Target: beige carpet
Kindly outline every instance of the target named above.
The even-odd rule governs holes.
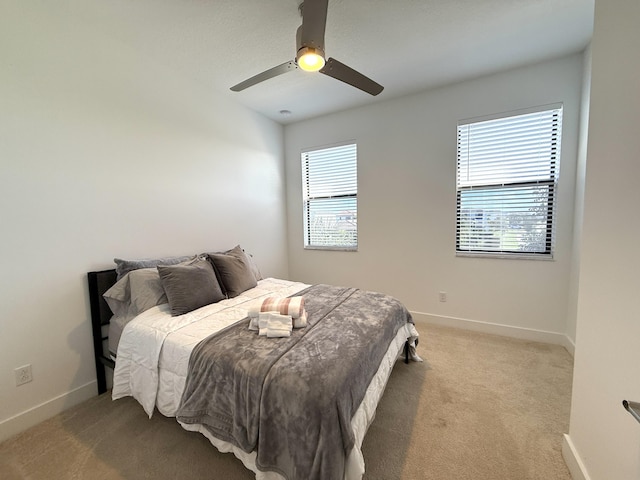
[[[561,456],[562,434],[568,431],[572,369],[572,358],[562,347],[523,341],[430,325],[420,327],[421,341],[418,351],[428,362],[396,365],[363,445],[368,480],[503,480],[571,480]],[[175,421],[156,414],[150,421],[136,402],[128,398],[112,402],[107,394],[90,400],[0,444],[0,478],[4,480],[23,479],[203,479],[238,480],[255,478],[232,454],[221,454],[201,435],[183,430]]]

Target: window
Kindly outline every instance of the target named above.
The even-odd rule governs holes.
[[[304,248],[357,250],[357,149],[355,144],[338,146],[308,151],[301,153],[302,169],[304,223]]]
[[[541,111],[521,112],[500,118],[484,119],[459,122],[457,132],[457,217],[456,246],[457,254],[545,257],[552,258],[555,239],[555,211],[562,124],[562,106],[558,105]]]

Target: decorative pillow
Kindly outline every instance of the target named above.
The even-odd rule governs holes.
[[[157,305],[169,303],[161,284],[159,275],[156,268],[145,268],[131,271],[113,285],[103,296],[112,311],[116,316],[132,318],[149,309]]]
[[[208,259],[214,267],[219,280],[229,298],[235,297],[247,290],[257,286],[257,281],[250,267],[246,256],[239,245],[225,253],[217,253],[207,254]]]
[[[119,280],[130,271],[146,268],[154,268],[160,265],[173,265],[194,259],[196,257],[192,255],[190,256],[164,257],[160,258],[153,258],[134,260],[125,260],[117,258],[113,258],[116,265],[117,280]]]
[[[197,309],[203,306],[215,303],[225,298],[217,279],[212,266],[205,258],[197,258],[190,262],[177,265],[158,265],[157,267],[162,285],[167,296],[168,302],[173,316],[181,315]]]

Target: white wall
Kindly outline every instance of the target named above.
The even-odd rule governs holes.
[[[583,230],[582,237],[576,345],[570,430],[565,455],[574,466],[574,478],[589,478],[593,480],[624,480],[640,478],[640,425],[620,406],[623,399],[640,401],[640,318],[638,302],[640,259],[636,252],[640,239],[639,209],[640,205],[640,137],[639,133],[640,103],[639,81],[640,77],[640,30],[637,23],[640,18],[640,3],[636,0],[597,0],[592,48],[592,78]]]
[[[566,323],[573,226],[573,209],[582,79],[582,54],[571,56],[413,95],[286,126],[285,144],[289,225],[289,264],[291,277],[303,281],[353,285],[396,295],[411,311],[426,314],[433,321],[566,344]],[[564,120],[557,220],[557,247],[554,261],[468,258],[455,257],[455,222],[456,126],[458,120],[557,102],[564,102]],[[304,148],[321,146],[354,139],[358,146],[358,224],[359,252],[304,251],[303,247],[300,152]],[[438,291],[448,292],[448,303],[438,303]]]
[[[287,277],[283,143],[283,127],[229,101],[101,33],[113,28],[102,17],[91,18],[85,1],[58,3],[44,1],[3,1],[0,19],[0,200],[0,263],[4,269],[0,281],[0,440],[96,392],[86,279],[86,271],[112,267],[112,257],[137,258],[144,256],[187,254],[232,247],[238,242],[251,252],[266,275]],[[16,388],[13,369],[32,363],[34,382]]]

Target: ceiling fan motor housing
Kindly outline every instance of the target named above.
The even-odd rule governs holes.
[[[305,71],[318,71],[324,66],[326,59],[324,49],[324,39],[313,39],[303,44],[302,35],[303,26],[302,25],[297,29],[296,36],[296,64]]]
[[[302,25],[297,28],[296,34],[296,51],[297,53],[296,58],[297,58],[307,51],[315,53],[325,58],[324,43],[324,39],[313,39],[305,44],[302,43]],[[300,53],[302,49],[304,52]]]

